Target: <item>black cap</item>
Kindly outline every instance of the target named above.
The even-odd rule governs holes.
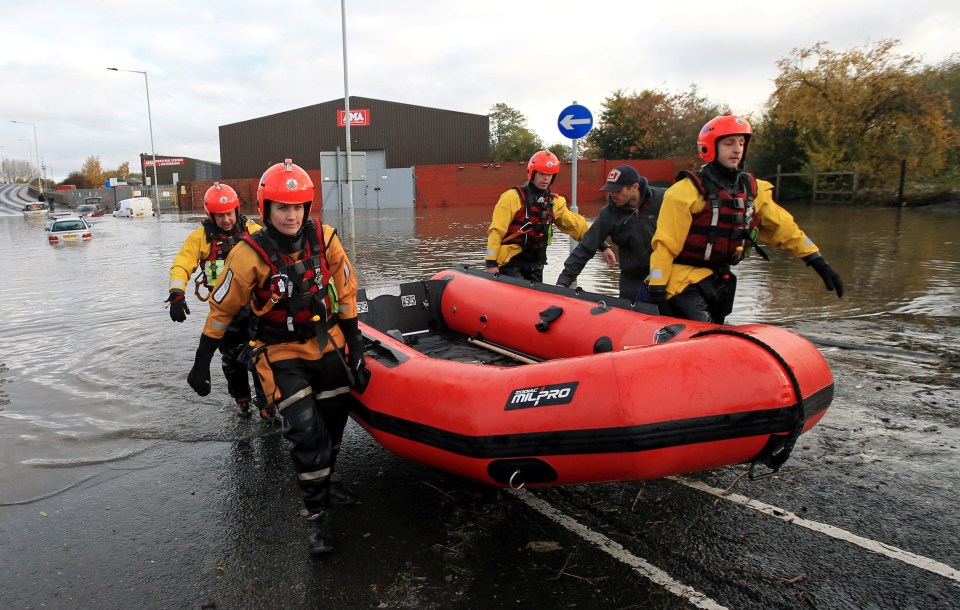
[[[616,192],[627,186],[641,183],[641,178],[636,169],[628,165],[620,165],[609,172],[607,176],[606,182],[600,191],[611,192]]]

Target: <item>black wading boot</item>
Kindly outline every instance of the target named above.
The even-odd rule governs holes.
[[[336,505],[352,505],[357,503],[357,498],[353,492],[343,485],[342,481],[336,481],[330,483],[330,493],[332,502]]]
[[[326,509],[307,518],[310,523],[310,529],[308,535],[308,551],[312,557],[321,556],[329,553],[334,550],[332,543],[332,515],[330,510]]]

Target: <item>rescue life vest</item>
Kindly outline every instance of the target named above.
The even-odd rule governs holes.
[[[544,195],[535,195],[527,183],[522,186],[514,187],[518,193],[522,203],[508,227],[507,232],[508,236],[516,235],[502,243],[520,245],[526,253],[539,255],[542,251],[545,257],[545,251],[552,238],[552,230],[555,217],[553,210],[555,194],[549,191]]]
[[[240,214],[234,226],[234,230],[230,235],[226,235],[212,220],[206,219],[202,223],[206,239],[210,246],[210,253],[203,259],[199,261],[202,273],[196,280],[206,287],[208,291],[214,286],[222,274],[225,260],[230,251],[240,242],[243,236],[247,234],[247,219]]]
[[[317,335],[317,324],[322,324],[321,329],[326,330],[336,323],[336,315],[338,311],[337,294],[325,254],[322,225],[308,218],[304,224],[304,248],[300,260],[295,260],[285,253],[279,251],[268,237],[266,230],[244,236],[243,240],[254,249],[269,266],[271,274],[265,283],[252,291],[259,310],[272,300],[274,306],[260,316],[256,332],[257,339],[269,344],[276,344],[297,341],[301,343]],[[315,315],[320,317],[318,323],[312,319]]]
[[[722,186],[714,175],[704,166],[695,172],[683,171],[677,176],[677,181],[688,177],[707,202],[702,211],[693,215],[690,229],[679,255],[675,258],[675,262],[693,266],[717,269],[738,264],[748,253],[751,246],[756,247],[756,237],[759,218],[755,212],[755,200],[757,193],[757,183],[753,175],[745,172],[740,172],[732,189]]]

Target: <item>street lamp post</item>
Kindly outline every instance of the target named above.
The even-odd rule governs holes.
[[[34,151],[36,155],[38,174],[38,188],[42,194],[43,188],[41,181],[41,167],[37,137],[36,124],[13,120],[10,121],[13,123],[26,125],[30,125],[33,129],[34,135]]]
[[[33,151],[32,146],[28,138],[18,138],[18,140],[27,142],[29,154],[28,159],[28,169],[27,182],[29,187],[29,166],[30,160],[33,156]],[[38,170],[38,188],[39,186],[39,168]]]
[[[148,111],[148,117],[151,146],[151,151],[153,166],[153,184],[154,198],[157,208],[157,216],[159,221],[160,213],[159,198],[158,194],[157,167],[152,126],[152,115],[150,101],[148,78],[146,71],[118,69],[108,67],[107,69],[113,71],[119,71],[143,74],[145,81]]]

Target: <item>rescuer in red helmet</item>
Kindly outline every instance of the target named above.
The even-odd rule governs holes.
[[[235,247],[210,300],[210,309],[187,383],[202,397],[210,393],[210,360],[226,325],[252,298],[254,314],[259,315],[253,359],[270,405],[275,405],[284,421],[282,436],[290,443],[290,454],[309,521],[308,550],[311,555],[322,555],[333,551],[332,505],[346,503],[336,498],[337,489],[331,480],[348,415],[350,388],[363,393],[370,377],[364,362],[364,347],[357,320],[357,285],[352,267],[335,229],[309,217],[314,197],[314,184],[306,172],[289,159],[269,167],[260,179],[257,198],[265,229],[247,236]]]
[[[261,226],[240,214],[240,201],[235,189],[216,181],[205,193],[203,201],[207,217],[198,228],[189,234],[171,266],[168,297],[170,318],[176,322],[184,322],[190,311],[185,298],[186,284],[199,266],[200,270],[195,279],[195,293],[199,300],[206,301],[212,288],[222,273],[225,259],[233,247],[246,235],[260,230]],[[220,342],[221,363],[230,396],[236,401],[236,414],[242,418],[250,418],[251,395],[246,364],[237,360],[249,341],[253,317],[248,306],[241,309],[230,323]],[[266,403],[258,380],[254,374],[255,402],[264,421],[275,423],[276,419]]]
[[[565,198],[550,191],[550,187],[560,170],[560,161],[551,151],[542,150],[535,153],[528,162],[528,179],[523,185],[512,188],[501,195],[495,207],[489,228],[485,264],[486,271],[539,282],[543,282],[543,268],[546,262],[547,247],[552,240],[553,225],[579,242],[588,229],[587,221],[580,215],[569,210]],[[602,243],[604,257],[608,264],[615,264],[616,260],[608,244]]]
[[[721,324],[732,309],[737,279],[730,270],[755,248],[764,259],[768,258],[757,242],[775,246],[803,260],[820,275],[827,290],[843,295],[844,287],[841,277],[822,257],[818,248],[796,223],[791,215],[773,200],[773,185],[742,170],[753,131],[748,122],[740,116],[725,114],[706,123],[697,138],[697,150],[705,164],[695,172],[683,171],[665,194],[653,239],[648,292],[664,315]]]

